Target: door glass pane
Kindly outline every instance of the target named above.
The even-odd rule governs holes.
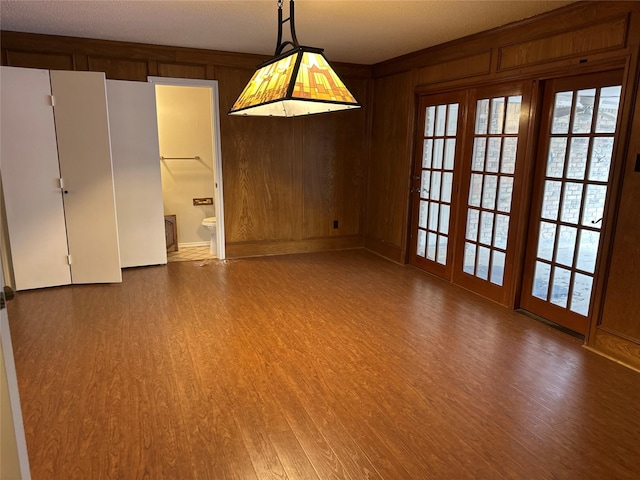
[[[455,137],[457,133],[458,112],[459,108],[458,109],[458,104],[450,104],[449,109],[447,123],[447,130],[446,135],[448,136]]]
[[[448,233],[450,218],[450,209],[449,205],[442,204],[440,208],[439,233],[447,235]]]
[[[495,218],[494,246],[499,249],[506,250],[507,246],[507,240],[509,228],[509,218],[507,215],[497,214]]]
[[[485,175],[485,181],[483,190],[482,207],[491,210],[495,209],[497,188],[498,177],[493,175]]]
[[[437,262],[445,266],[446,262],[447,254],[448,241],[448,237],[439,234],[438,239]]]
[[[475,125],[475,134],[486,134],[487,132],[488,119],[489,103],[489,99],[484,99],[477,102],[476,118]]]
[[[467,222],[466,229],[466,239],[476,242],[477,240],[479,221],[479,217],[480,211],[473,209],[469,209],[468,212]]]
[[[504,176],[500,178],[500,185],[499,189],[498,196],[497,210],[508,213],[510,213],[513,188],[513,177],[506,177]]]
[[[455,139],[447,139],[445,143],[444,166],[443,168],[446,170],[453,170],[454,164],[455,151],[456,141]]]
[[[420,192],[420,198],[429,198],[430,184],[430,176],[431,174],[429,170],[423,170],[422,173]]]
[[[484,163],[486,151],[486,138],[474,138],[474,146],[472,162],[472,171],[482,171],[484,168]]]
[[[440,189],[442,172],[438,171],[432,171],[431,182],[430,198],[433,200],[440,200]]]
[[[436,202],[430,202],[429,209],[429,214],[428,229],[431,231],[437,231],[438,223],[439,204]]]
[[[556,224],[548,222],[541,222],[540,227],[538,241],[537,258],[552,261],[555,249],[556,229]]]
[[[605,202],[606,199],[607,187],[603,185],[597,185],[589,184],[586,189],[585,202],[582,225],[599,229],[601,228]]]
[[[480,233],[479,242],[483,244],[488,246],[492,245],[493,228],[493,224],[494,214],[486,211],[482,211],[480,218],[481,218],[480,225]]]
[[[515,174],[515,167],[517,151],[517,138],[513,137],[507,137],[503,139],[503,147],[502,156],[501,173],[508,174]]]
[[[501,147],[502,141],[501,137],[493,137],[488,139],[488,149],[486,158],[485,171],[488,172],[498,172],[499,168],[499,164],[501,156]]]
[[[593,140],[593,146],[590,159],[589,180],[594,181],[606,182],[608,181],[611,162],[613,151],[613,137],[600,137]]]
[[[436,139],[434,142],[433,165],[433,169],[441,169],[443,160],[444,150],[444,139]]]
[[[563,176],[564,170],[566,151],[567,139],[563,137],[555,137],[550,140],[548,161],[547,165],[546,176],[553,178],[560,178]]]
[[[437,106],[436,115],[435,136],[444,136],[445,132],[446,117],[447,109],[447,105],[441,105]]]
[[[562,199],[561,220],[564,222],[577,224],[580,216],[580,209],[582,201],[582,195],[583,185],[579,183],[572,183],[566,182]]]
[[[564,268],[554,267],[553,278],[551,290],[551,295],[550,302],[563,308],[567,306],[568,294],[571,276],[571,271]]]
[[[575,137],[571,139],[569,158],[566,177],[570,179],[583,179],[585,172],[589,146],[589,137]]]
[[[463,272],[473,275],[475,270],[475,264],[476,248],[475,244],[470,243],[465,241],[464,257],[463,262]]]
[[[551,132],[553,134],[567,134],[569,129],[569,124],[573,102],[573,91],[567,91],[565,92],[560,92],[556,93],[554,105],[553,118]]]
[[[452,195],[453,177],[453,173],[449,172],[444,172],[442,178],[442,185],[441,200],[444,202],[451,203]]]
[[[505,111],[505,99],[501,97],[491,99],[491,115],[489,133],[492,134],[501,134],[503,130],[503,126]]]
[[[417,246],[417,250],[416,254],[421,257],[425,257],[426,253],[425,254],[426,244],[426,231],[422,230],[418,230]]]
[[[472,174],[471,178],[468,203],[471,206],[479,207],[482,189],[483,175],[479,174]]]
[[[575,312],[584,316],[588,315],[593,283],[593,277],[579,273],[575,273],[573,281],[573,289],[570,309]]]
[[[430,168],[432,160],[433,140],[431,139],[425,139],[423,143],[423,157],[422,168]]]
[[[436,243],[437,235],[434,233],[430,232],[428,233],[427,254],[427,259],[432,260],[430,261],[435,261],[436,257]]]
[[[556,256],[556,263],[570,267],[573,265],[573,258],[575,250],[577,230],[576,228],[567,226],[561,225],[559,230],[558,241],[558,246]]]
[[[484,280],[488,280],[489,266],[490,252],[491,252],[489,248],[482,246],[478,246],[478,253],[476,269],[476,276]]]
[[[594,273],[599,244],[600,235],[599,232],[584,229],[581,231],[576,266],[577,269],[590,273]]]
[[[548,300],[548,294],[550,279],[551,266],[549,264],[537,261],[535,267],[533,282],[532,295],[543,300]]]
[[[428,202],[424,201],[421,200],[419,206],[419,217],[418,226],[421,228],[426,228],[427,226],[428,206]]]
[[[591,130],[593,113],[595,102],[596,89],[578,90],[576,100],[574,104],[574,116],[572,133],[589,133]]]
[[[435,106],[430,106],[426,108],[425,115],[425,128],[424,137],[433,137],[434,133],[435,117]]]
[[[502,285],[503,281],[505,261],[505,253],[498,251],[494,251],[492,257],[492,262],[490,279],[491,283],[498,285]]]
[[[560,194],[562,183],[558,181],[553,181],[547,180],[545,183],[543,198],[541,218],[552,220],[557,220],[560,201]]]
[[[518,134],[522,97],[520,96],[512,96],[508,98],[508,102],[504,134]]]
[[[621,86],[614,86],[610,87],[601,88],[595,131],[597,133],[615,133],[616,124],[619,106],[621,91]]]

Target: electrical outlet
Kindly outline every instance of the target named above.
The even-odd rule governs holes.
[[[333,223],[333,229],[338,229],[339,227],[339,222],[338,220],[334,220]]]

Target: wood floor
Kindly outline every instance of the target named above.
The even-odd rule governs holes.
[[[33,479],[426,479],[637,479],[640,471],[640,374],[583,349],[579,340],[408,267],[397,266],[362,250],[209,263],[201,268],[190,262],[126,270],[122,284],[61,287],[20,293],[8,308]]]

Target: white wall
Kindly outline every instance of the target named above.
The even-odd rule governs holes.
[[[214,197],[213,131],[211,105],[211,89],[206,87],[192,87],[156,85],[156,93],[160,155],[164,157],[190,157],[199,156],[201,160],[163,160],[161,164],[164,214],[177,216],[178,236],[178,244],[199,243],[206,244],[210,239],[210,232],[200,224],[204,218],[215,216],[215,206],[193,206],[193,198]]]

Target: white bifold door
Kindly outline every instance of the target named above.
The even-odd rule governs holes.
[[[121,264],[122,268],[163,264],[167,262],[165,238],[161,174],[156,107],[155,86],[149,83],[127,81],[107,80],[107,91],[109,111],[109,118],[118,228]]]
[[[0,165],[4,191],[7,221],[16,289],[21,290],[74,283],[109,283],[122,281],[120,260],[104,73],[55,71],[1,67],[2,133],[2,159]]]

